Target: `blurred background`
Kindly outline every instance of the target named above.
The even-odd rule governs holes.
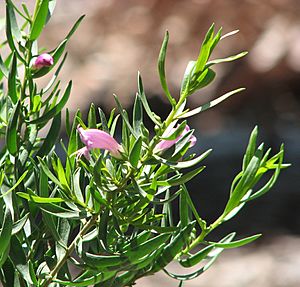
[[[138,69],[142,75],[146,92],[153,110],[164,118],[170,109],[160,87],[156,64],[165,29],[170,31],[170,38],[167,57],[167,76],[172,95],[178,95],[183,74],[188,61],[196,59],[203,37],[213,21],[218,29],[222,25],[224,33],[239,29],[239,34],[221,41],[211,58],[224,57],[247,49],[250,53],[244,58],[235,62],[216,66],[217,76],[213,84],[190,97],[187,105],[195,107],[219,96],[228,91],[242,86],[248,88],[245,92],[235,95],[215,108],[192,118],[189,124],[195,129],[198,140],[194,152],[202,152],[212,147],[214,151],[205,162],[207,169],[190,184],[189,189],[201,216],[210,222],[217,218],[225,204],[232,179],[240,170],[243,154],[250,133],[255,125],[259,126],[260,138],[275,151],[284,141],[286,149],[286,162],[292,163],[292,167],[282,173],[274,189],[264,197],[248,204],[237,217],[214,233],[212,239],[217,239],[232,231],[237,231],[240,237],[262,232],[264,236],[255,244],[235,250],[225,251],[212,268],[197,279],[187,282],[184,286],[236,287],[240,286],[273,287],[300,287],[300,144],[300,0],[247,0],[243,1],[229,0],[191,0],[187,1],[171,0],[88,0],[58,1],[55,15],[51,20],[39,44],[51,51],[66,34],[76,19],[82,14],[86,14],[86,18],[68,46],[69,55],[62,75],[65,82],[73,78],[74,88],[68,106],[73,113],[79,108],[86,112],[92,102],[108,113],[114,106],[112,93],[119,95],[125,107],[130,109],[137,89],[136,79]],[[136,286],[179,286],[161,272],[154,276],[140,280]],[[4,1],[0,1],[0,15],[5,16]],[[26,5],[32,6],[35,1],[25,0]],[[171,269],[178,271],[178,266],[172,264]]]

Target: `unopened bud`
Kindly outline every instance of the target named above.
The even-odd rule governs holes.
[[[44,53],[40,55],[35,59],[33,66],[33,69],[40,69],[44,67],[48,67],[53,65],[54,61],[52,56],[50,54]]]

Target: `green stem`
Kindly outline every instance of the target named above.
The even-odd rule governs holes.
[[[204,238],[217,227],[223,222],[224,217],[223,213],[219,218],[206,229],[202,230],[201,234],[187,247],[182,251],[183,254],[187,253],[202,242],[203,242]]]
[[[60,270],[66,262],[74,250],[79,239],[84,236],[95,223],[98,217],[98,215],[93,215],[91,219],[87,222],[85,224],[81,230],[75,238],[67,249],[65,254],[57,263],[50,273],[48,278],[41,285],[41,287],[46,287],[50,285]]]

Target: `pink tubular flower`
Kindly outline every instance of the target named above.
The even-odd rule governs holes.
[[[121,158],[121,154],[120,152],[122,149],[121,145],[109,134],[106,132],[96,129],[88,129],[84,130],[82,127],[78,126],[77,129],[79,133],[81,140],[85,145],[86,146],[82,148],[77,151],[77,157],[84,155],[89,161],[90,157],[89,150],[95,148],[104,149],[109,151],[113,157],[117,158]]]
[[[188,125],[187,124],[181,135],[179,135],[176,139],[172,140],[162,140],[155,146],[154,150],[155,152],[159,152],[169,148],[179,141],[190,129]],[[190,140],[190,147],[194,146],[197,140],[195,136],[193,135],[191,135]],[[175,128],[173,128],[170,131],[170,135],[173,131],[174,133]]]
[[[52,56],[50,54],[44,53],[40,55],[35,59],[33,66],[33,69],[40,69],[44,67],[48,67],[53,65],[54,61]]]

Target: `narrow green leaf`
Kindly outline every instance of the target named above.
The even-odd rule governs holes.
[[[192,76],[193,72],[193,71],[195,68],[195,61],[189,61],[184,73],[184,75],[181,83],[180,96],[181,96],[185,97],[189,95],[189,89]]]
[[[179,231],[164,248],[161,254],[154,265],[151,270],[151,272],[155,272],[162,269],[163,268],[168,265],[181,250],[188,240],[192,231],[194,227],[194,222],[192,222],[184,228]]]
[[[46,21],[46,25],[52,16],[56,5],[56,3],[58,1],[55,0],[49,0],[48,9],[48,13]]]
[[[96,115],[95,105],[92,103],[89,110],[88,117],[88,127],[91,128],[97,128],[97,124]]]
[[[114,93],[114,98],[117,105],[118,110],[123,120],[127,127],[135,138],[137,139],[138,137],[135,132],[131,125],[130,125],[127,114],[126,115],[125,111],[122,106],[117,96]]]
[[[179,169],[189,168],[196,165],[205,159],[212,151],[212,149],[208,150],[199,156],[191,160],[184,161],[178,162],[174,162],[163,159],[156,156],[157,159],[164,164],[174,168]]]
[[[62,164],[60,159],[59,158],[58,156],[57,158],[57,173],[58,179],[63,187],[65,191],[69,192],[70,190],[70,189],[65,173],[65,171]]]
[[[189,257],[184,259],[182,259],[179,261],[182,266],[187,268],[190,267],[191,267],[197,264],[208,256],[208,255],[215,247],[214,245],[210,245],[202,249],[196,253]]]
[[[209,57],[211,49],[213,42],[214,28],[214,24],[212,24],[207,33],[201,47],[198,58],[196,63],[195,70],[194,72],[196,73],[203,70],[206,63]]]
[[[1,241],[0,248],[0,263],[2,263],[1,266],[3,264],[7,256],[7,249],[9,249],[10,240],[12,235],[13,222],[11,213],[8,207],[5,210],[4,218],[1,231],[0,234],[0,243]]]
[[[18,179],[17,181],[11,188],[1,195],[0,194],[0,198],[4,197],[14,190],[15,189],[16,189],[26,176],[28,174],[29,170],[26,170]]]
[[[149,230],[154,231],[158,233],[171,233],[175,232],[179,230],[179,227],[171,226],[167,227],[161,226],[152,225],[140,224],[132,224],[136,227],[143,230]]]
[[[179,124],[175,129],[174,127],[174,131],[173,131],[167,135],[162,135],[161,139],[166,140],[176,140],[183,132],[187,124],[186,120],[185,122],[184,120],[183,122]]]
[[[182,190],[180,194],[179,203],[179,209],[180,223],[182,227],[184,227],[188,225],[190,221],[190,217],[189,215],[190,213],[187,196],[186,192],[185,192]]]
[[[27,221],[29,217],[29,213],[26,214],[20,219],[13,224],[12,233],[12,235],[14,235],[20,232],[23,228]]]
[[[161,123],[161,122],[158,117],[154,112],[152,112],[147,100],[144,90],[143,84],[141,76],[141,75],[138,71],[138,92],[145,110],[148,116],[155,124],[160,125]]]
[[[263,152],[263,145],[261,145],[256,151],[249,163],[241,178],[233,191],[227,204],[224,212],[226,215],[236,207],[239,205],[241,200],[249,190],[250,189],[251,189],[253,184],[255,184],[255,176],[259,168]]]
[[[25,64],[26,63],[25,59],[22,58],[18,51],[14,42],[14,38],[18,38],[19,37],[18,33],[14,35],[13,33],[17,32],[16,31],[14,27],[13,29],[15,18],[17,17],[15,17],[13,5],[12,5],[10,0],[7,0],[6,3],[6,35],[7,41],[12,52],[13,50],[14,52],[19,59]]]
[[[111,270],[115,268],[116,267],[121,267],[124,263],[128,263],[128,260],[126,256],[122,255],[104,255],[92,254],[88,252],[84,253],[83,258],[84,262],[93,267],[98,269],[99,271],[103,271],[108,268]]]
[[[36,156],[42,157],[49,154],[57,142],[58,138],[60,134],[61,122],[61,112],[60,112],[53,118],[51,126],[47,135],[43,142],[43,143],[36,154]]]
[[[41,167],[44,172],[53,182],[55,184],[62,189],[64,189],[61,183],[53,174],[48,167],[48,166],[42,159],[38,157],[39,162]]]
[[[71,91],[72,85],[72,81],[70,81],[59,103],[51,109],[44,114],[44,115],[37,119],[30,121],[29,124],[45,124],[43,123],[50,121],[48,120],[52,118],[55,116],[61,111],[67,102],[69,98]]]
[[[10,117],[9,122],[7,126],[6,135],[6,145],[8,150],[10,154],[14,155],[17,153],[18,149],[18,138],[17,131],[18,119],[20,112],[21,104],[19,100],[18,102],[15,106]]]
[[[141,126],[143,122],[143,115],[142,104],[140,96],[137,93],[135,100],[133,110],[133,127],[136,133],[136,134],[140,136],[141,132]]]
[[[282,164],[284,155],[284,147],[282,144],[281,148],[279,162],[273,175],[272,176],[264,186],[247,198],[243,199],[244,202],[246,202],[257,198],[265,194],[266,193],[273,187],[277,180],[279,176],[280,172],[282,168]]]
[[[79,219],[86,218],[91,215],[84,210],[76,211],[61,207],[55,203],[36,203],[42,210],[56,217],[74,219]]]
[[[36,2],[36,5],[38,5],[38,7],[36,7],[36,13],[34,16],[33,22],[31,28],[29,39],[32,41],[36,40],[39,36],[43,29],[46,22],[47,17],[48,13],[49,0],[41,0]]]
[[[187,112],[185,112],[178,116],[178,118],[187,118],[193,116],[197,114],[213,107],[225,100],[231,96],[244,90],[246,89],[244,88],[238,88],[238,89],[228,92],[214,100],[211,101],[197,108]]]
[[[31,195],[23,192],[17,192],[17,195],[29,201],[32,201],[38,203],[52,203],[65,202],[65,200],[61,198],[48,198]]]
[[[142,258],[151,253],[157,249],[163,244],[167,244],[166,243],[172,234],[167,233],[163,233],[163,234],[158,235],[150,239],[136,247],[125,252],[124,254],[129,260],[131,264],[135,264],[136,263]]]
[[[80,171],[82,170],[78,169],[77,169],[74,174],[73,177],[74,193],[77,198],[80,202],[84,202],[84,200],[81,189],[80,184]]]
[[[165,60],[166,56],[167,48],[169,37],[169,33],[170,32],[166,31],[165,35],[160,52],[158,60],[158,68],[160,79],[161,84],[164,91],[168,99],[172,106],[175,106],[176,102],[172,96],[171,95],[167,84],[165,72]]]
[[[167,180],[167,183],[171,186],[175,186],[183,184],[189,181],[194,177],[205,169],[205,166],[201,166],[203,167],[196,168],[196,169],[189,172],[185,174],[178,178],[172,179]]]
[[[259,127],[255,126],[251,133],[246,151],[246,152],[243,159],[243,163],[242,170],[245,171],[250,161],[254,155],[255,154],[257,138],[258,134],[258,128]]]
[[[13,55],[11,67],[10,71],[8,75],[8,94],[12,102],[15,104],[18,100],[17,85],[18,87],[17,78],[17,63],[16,54],[14,53]]]
[[[234,248],[240,247],[242,246],[252,242],[262,236],[262,234],[258,234],[240,240],[234,241],[232,241],[228,243],[219,243],[209,242],[209,244],[213,244],[216,247],[225,248],[223,249]]]
[[[243,57],[249,53],[247,51],[243,51],[245,52],[242,52],[238,54],[230,56],[225,58],[217,59],[207,62],[207,63],[205,67],[207,68],[213,65],[226,62],[230,62],[238,59]]]
[[[72,281],[65,281],[58,279],[54,279],[53,281],[58,283],[63,286],[82,287],[86,287],[97,284],[101,282],[103,282],[115,276],[117,272],[115,271],[97,272],[97,273],[90,271],[86,271],[81,275],[77,278],[71,282]]]
[[[140,136],[135,142],[133,147],[131,151],[129,156],[129,160],[132,166],[136,168],[141,157],[142,142],[142,138]]]
[[[210,260],[204,266],[197,270],[191,273],[187,274],[175,274],[165,269],[164,270],[165,273],[172,278],[184,281],[194,279],[198,277],[198,276],[202,274],[209,269],[216,260],[221,253],[224,249],[225,248],[214,248],[209,254]],[[229,242],[232,240],[235,235],[235,233],[231,233],[222,239],[220,242],[224,243]]]
[[[109,132],[108,124],[105,114],[101,108],[98,108],[100,118],[102,129],[103,130],[106,132]]]
[[[2,58],[0,54],[0,81],[2,80],[3,76],[6,78],[8,78],[9,71],[5,63],[4,63]]]

